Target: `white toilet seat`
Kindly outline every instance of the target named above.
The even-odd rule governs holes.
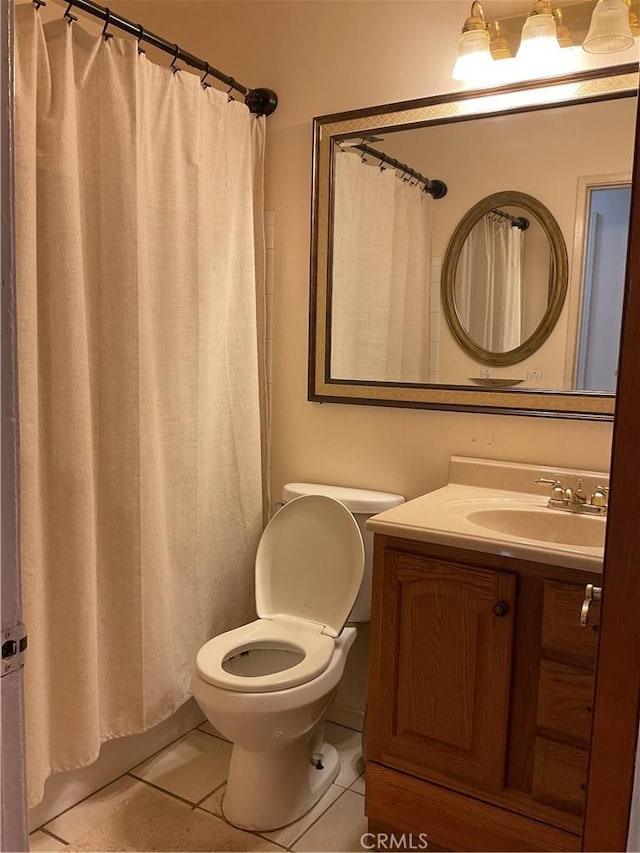
[[[335,647],[334,639],[322,633],[323,626],[313,622],[278,614],[271,619],[260,619],[213,638],[203,645],[196,658],[196,669],[202,679],[213,685],[227,690],[248,693],[267,692],[287,689],[313,680],[328,667]],[[222,668],[225,661],[237,654],[259,648],[285,649],[302,653],[304,657],[300,662],[284,670],[257,676],[237,675]]]
[[[288,689],[310,682],[328,668],[335,648],[335,640],[341,633],[359,590],[364,570],[364,552],[362,536],[352,513],[339,501],[323,495],[304,495],[291,500],[276,513],[263,532],[257,551],[255,568],[257,620],[213,638],[203,645],[196,657],[197,674],[205,681],[216,687],[239,693],[265,693]],[[251,658],[224,666],[230,659],[253,650],[257,653]],[[253,664],[260,659],[259,650],[272,651],[260,665]],[[294,653],[287,662],[287,652]]]

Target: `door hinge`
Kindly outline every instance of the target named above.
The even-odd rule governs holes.
[[[24,663],[24,654],[27,647],[27,635],[25,627],[22,623],[2,631],[2,677],[11,673],[22,667]]]

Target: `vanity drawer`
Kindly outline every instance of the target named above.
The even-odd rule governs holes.
[[[532,796],[538,801],[578,815],[582,814],[586,787],[588,751],[537,736],[535,746]]]
[[[592,673],[552,661],[541,660],[537,716],[537,725],[540,732],[582,748],[588,748],[590,737],[592,718],[592,706],[594,690],[594,677]]]
[[[570,584],[552,581],[544,581],[544,600],[542,634],[542,657],[559,662],[577,666],[584,669],[594,670],[597,648],[597,630],[593,629],[599,623],[599,603],[592,606],[589,618],[590,624],[587,628],[581,626],[580,621],[581,609],[585,594],[585,585]]]

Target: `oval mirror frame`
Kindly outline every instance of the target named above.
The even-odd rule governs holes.
[[[519,363],[537,351],[551,334],[558,320],[564,304],[568,286],[568,253],[562,232],[555,218],[545,205],[531,195],[514,191],[503,191],[484,197],[468,211],[457,225],[447,247],[442,268],[442,293],[443,311],[450,329],[457,342],[466,353],[481,364],[496,366],[507,366]],[[548,306],[535,331],[516,348],[503,352],[496,352],[483,348],[470,335],[463,323],[456,304],[455,285],[458,262],[465,242],[474,227],[482,217],[495,208],[503,209],[507,206],[517,206],[535,217],[542,227],[548,239],[551,256],[552,272],[550,279]]]

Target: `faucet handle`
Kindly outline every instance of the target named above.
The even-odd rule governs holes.
[[[597,485],[591,497],[591,505],[598,507],[606,507],[608,502],[609,487],[600,485]]]
[[[552,499],[560,500],[564,500],[564,488],[561,480],[544,478],[540,477],[535,480],[536,484],[552,485]]]
[[[587,495],[584,491],[583,486],[583,479],[578,479],[577,489],[573,493],[573,497],[576,502],[583,503],[587,503]]]

